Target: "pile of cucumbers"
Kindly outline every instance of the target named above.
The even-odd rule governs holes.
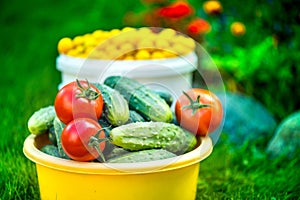
[[[172,100],[172,96],[164,92],[153,90],[133,79],[121,76],[111,76],[105,79],[104,83],[90,83],[98,88],[101,93],[104,104],[102,114],[98,121],[105,133],[107,139],[105,148],[103,152],[104,160],[98,159],[94,161],[117,163],[125,163],[144,162],[169,158],[177,156],[188,152],[194,149],[197,145],[197,139],[195,135],[182,128],[175,122],[171,108]],[[31,134],[48,134],[51,144],[42,147],[41,151],[50,155],[66,159],[70,159],[63,150],[61,142],[61,135],[66,125],[58,119],[53,105],[49,105],[36,111],[28,120],[28,128]]]

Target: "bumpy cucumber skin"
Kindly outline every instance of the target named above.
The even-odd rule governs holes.
[[[64,123],[60,121],[58,117],[55,117],[54,121],[53,122],[54,130],[57,142],[58,152],[61,158],[71,159],[66,155],[66,154],[63,149],[62,147],[61,140],[61,135],[63,130],[65,126],[65,124]]]
[[[156,149],[161,148],[169,151],[176,154],[181,154],[186,152],[190,142],[187,137],[183,129],[175,125],[170,123],[160,122],[135,122],[137,123],[132,123],[113,128],[110,133],[111,142],[116,145],[132,151],[151,149]]]
[[[103,99],[104,99],[104,114],[107,119],[109,123],[115,126],[119,126],[124,124],[128,121],[129,117],[129,108],[128,103],[124,97],[119,93],[119,91],[113,89],[103,84],[97,83],[93,84],[101,91]]]
[[[107,160],[108,160],[121,156],[125,154],[130,153],[131,152],[125,149],[120,147],[114,146],[111,150],[111,151],[107,153],[105,151],[104,154],[105,156]]]
[[[148,121],[165,122],[172,122],[172,113],[170,107],[166,102],[166,101],[150,89],[133,79],[125,77],[117,76],[111,76],[105,79],[104,84],[109,86],[119,91],[125,98],[128,101],[130,109],[136,110],[138,112]]]
[[[131,123],[140,122],[144,122],[146,121],[140,114],[133,110],[129,110],[129,119],[126,124]]]
[[[48,134],[49,139],[51,143],[55,146],[57,146],[57,141],[55,132],[54,127],[55,126],[51,126],[49,129]]]
[[[106,116],[102,115],[101,116],[98,120],[98,122],[104,130],[106,138],[107,137],[109,137],[109,132],[111,131],[112,127],[112,126],[105,117]]]
[[[175,154],[163,149],[148,149],[150,150],[146,150],[140,151],[127,153],[118,157],[113,158],[107,161],[107,162],[112,163],[129,163],[146,162],[171,158],[176,156],[176,154]]]
[[[30,132],[31,133],[37,135],[47,132],[49,128],[53,125],[53,121],[56,115],[55,111],[54,106],[51,105],[40,109],[33,113],[33,115],[29,118],[28,123],[28,129]]]
[[[173,102],[173,98],[171,94],[165,91],[159,90],[154,90],[154,92],[160,96],[160,97],[164,99],[169,106],[171,106]]]
[[[190,151],[194,150],[197,145],[197,141],[198,143],[197,139],[194,134],[189,132],[190,131],[185,130],[184,131],[186,135],[186,147],[184,148],[185,150],[184,154],[185,153],[190,152]]]
[[[49,155],[56,157],[60,157],[60,155],[58,151],[58,148],[56,146],[52,145],[46,145],[42,147],[41,150],[43,152]]]

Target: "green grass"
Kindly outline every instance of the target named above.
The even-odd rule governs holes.
[[[228,143],[224,142],[216,145],[211,156],[206,159],[200,166],[200,172],[199,177],[197,199],[299,199],[299,195],[300,187],[299,183],[300,177],[299,172],[299,158],[292,160],[286,160],[285,158],[269,159],[262,149],[252,146],[248,146],[243,149],[232,151]]]
[[[35,0],[27,1],[11,1],[5,0],[0,2],[0,24],[1,28],[0,53],[2,76],[0,80],[0,116],[2,116],[0,123],[1,130],[0,135],[0,200],[39,199],[38,183],[34,163],[25,158],[22,151],[23,143],[29,133],[27,129],[27,120],[32,113],[41,107],[52,104],[60,81],[60,74],[55,68],[55,60],[57,55],[56,46],[57,42],[61,37],[87,33],[98,28],[105,29],[118,28],[122,26],[122,16],[131,8],[140,6],[139,2],[132,0],[121,3],[117,0],[105,1],[90,1],[80,0],[75,2],[59,1],[39,1]],[[215,145],[214,153],[201,163],[197,195],[197,199],[297,199],[300,194],[299,159],[288,161],[284,159],[276,160],[268,160],[265,155],[255,151],[251,151],[247,148],[237,151],[232,151],[226,143]]]

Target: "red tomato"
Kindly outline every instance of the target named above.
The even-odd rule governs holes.
[[[66,85],[60,89],[56,96],[54,104],[55,110],[58,117],[62,122],[66,124],[76,118],[87,117],[95,120],[99,119],[102,112],[103,106],[103,99],[101,93],[94,85],[90,84],[86,81],[75,81]]]
[[[176,102],[175,109],[176,118],[180,125],[182,127],[188,130],[193,133],[201,136],[205,136],[215,130],[220,125],[223,116],[222,105],[220,101],[216,95],[207,90],[198,88],[192,88],[180,96],[179,97]]]
[[[91,144],[92,141],[99,140],[105,138],[105,134],[103,130],[101,130],[102,126],[94,120],[87,118],[77,118],[67,124],[63,131],[61,136],[61,140],[62,146],[67,155],[72,159],[78,161],[90,161],[95,159],[101,156],[103,159],[103,155],[102,153],[105,147],[105,142],[98,142]],[[99,150],[101,151],[99,155]]]

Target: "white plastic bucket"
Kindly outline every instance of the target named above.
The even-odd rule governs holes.
[[[60,55],[57,57],[56,64],[57,69],[61,72],[62,81],[59,86],[59,89],[66,84],[75,80],[76,79],[86,79],[91,82],[103,82],[106,77],[113,75],[119,75],[133,78],[153,89],[160,89],[168,91],[174,96],[179,96],[183,91],[192,87],[192,77],[193,73],[197,68],[197,56],[195,52],[188,54],[189,55],[173,58],[146,60],[101,60],[77,58],[64,55]]]

